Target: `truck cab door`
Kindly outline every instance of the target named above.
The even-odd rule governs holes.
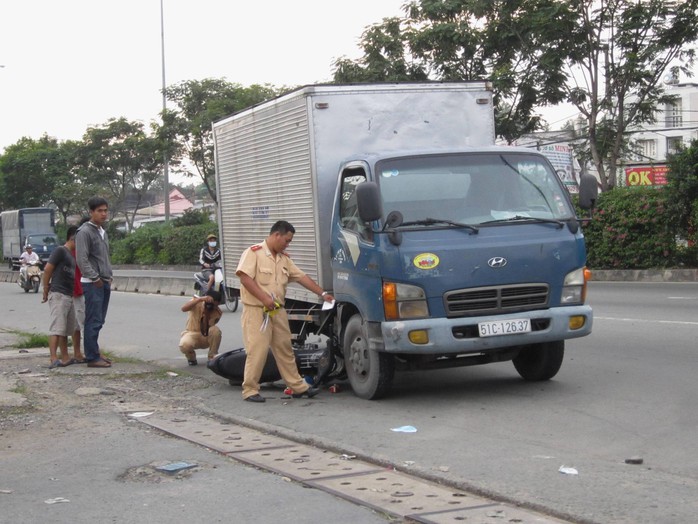
[[[372,224],[360,218],[356,187],[369,181],[369,173],[368,166],[362,162],[347,165],[340,173],[332,225],[331,242],[333,289],[339,300],[354,302],[360,309],[360,304],[356,303],[359,297],[365,295],[365,286],[374,286],[376,280],[380,282],[379,267],[371,261],[375,259],[375,237]]]

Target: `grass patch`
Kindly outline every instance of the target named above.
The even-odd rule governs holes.
[[[29,390],[25,385],[18,385],[18,386],[9,390],[10,392],[26,396],[28,394]]]
[[[28,348],[49,347],[49,339],[48,335],[42,334],[21,332],[15,331],[14,333],[18,334],[22,339],[14,346],[21,349],[24,348]]]
[[[114,355],[110,352],[101,350],[100,353],[105,357],[115,363],[145,364],[144,360],[133,357],[129,357],[119,356]]]

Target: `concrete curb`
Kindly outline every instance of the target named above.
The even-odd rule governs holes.
[[[647,269],[643,270],[592,270],[592,281],[652,282],[698,282],[698,269]]]
[[[116,291],[183,296],[195,294],[193,278],[171,277],[123,277],[115,276],[112,285],[112,290]]]

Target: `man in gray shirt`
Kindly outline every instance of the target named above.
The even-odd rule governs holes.
[[[43,274],[43,303],[48,301],[50,309],[49,345],[51,363],[49,368],[62,367],[75,363],[69,356],[67,346],[67,337],[75,331],[77,322],[72,296],[73,296],[76,263],[71,251],[74,247],[75,226],[68,230],[68,237],[64,246],[59,247],[53,251],[49,258]],[[60,346],[61,360],[57,356],[57,350]]]
[[[110,299],[112,276],[112,270],[109,254],[109,245],[107,232],[102,228],[108,217],[108,203],[103,197],[91,197],[88,202],[90,220],[82,225],[78,230],[76,237],[76,244],[77,264],[82,274],[81,281],[85,297],[84,350],[88,367],[111,367],[111,362],[100,354],[98,341],[99,333],[105,321]]]

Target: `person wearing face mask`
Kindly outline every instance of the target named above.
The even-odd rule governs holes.
[[[207,289],[212,289],[215,282],[215,269],[220,267],[221,255],[220,249],[218,248],[216,235],[212,234],[209,234],[206,239],[207,243],[201,250],[199,259],[204,277],[208,279]]]

